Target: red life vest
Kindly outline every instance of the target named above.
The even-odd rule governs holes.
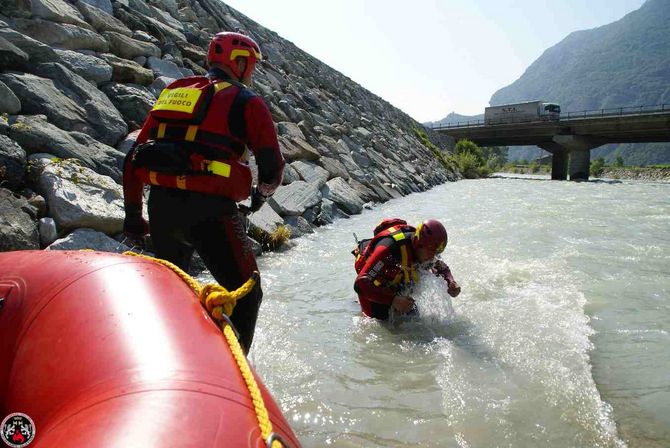
[[[398,218],[386,218],[379,223],[375,228],[373,232],[373,238],[360,241],[352,253],[356,257],[354,266],[357,273],[360,273],[367,260],[379,241],[384,238],[391,237],[400,245],[401,263],[401,273],[391,280],[391,285],[396,285],[402,283],[408,284],[416,280],[416,273],[413,267],[413,260],[411,248],[411,239],[406,236],[406,232],[415,232],[416,229],[412,226],[408,225],[406,221]]]
[[[245,200],[250,194],[252,179],[251,171],[247,161],[247,149],[243,140],[229,129],[231,120],[244,120],[243,116],[233,118],[234,114],[243,115],[243,106],[231,113],[238,95],[245,87],[237,82],[211,79],[203,75],[176,80],[163,90],[151,111],[145,125],[150,127],[148,131],[148,141],[136,148],[132,160],[138,177],[146,184],[162,186],[219,195],[238,201]]]

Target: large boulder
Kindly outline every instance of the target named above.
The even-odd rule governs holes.
[[[87,80],[97,85],[110,81],[112,77],[112,67],[103,60],[97,57],[70,50],[57,50],[56,51],[59,55],[63,64],[73,72]]]
[[[60,58],[50,46],[36,40],[19,32],[9,28],[0,28],[0,38],[4,39],[22,51],[28,58],[31,64],[47,62],[59,62]],[[22,64],[24,57],[19,53],[7,56],[12,60],[18,64]],[[22,67],[22,65],[8,66],[6,67],[14,69]],[[9,52],[17,53],[9,47]]]
[[[12,115],[19,113],[21,109],[21,102],[14,94],[4,83],[0,82],[0,114],[6,113]]]
[[[6,84],[17,94],[22,104],[22,112],[30,114],[46,114],[50,121],[65,130],[84,132],[104,143],[113,145],[128,132],[127,126],[119,113],[108,98],[83,78],[70,71],[61,64],[47,63],[36,66],[34,71],[39,75],[12,73],[0,74],[0,80]]]
[[[122,22],[114,17],[111,12],[107,12],[95,6],[83,1],[79,1],[76,6],[86,20],[99,32],[112,31],[123,35],[130,36],[132,35],[132,31]]]
[[[13,188],[17,188],[22,184],[26,169],[26,153],[21,146],[6,136],[0,134],[0,185],[4,185]]]
[[[65,160],[53,161],[46,159],[41,154],[30,157],[36,171],[38,192],[46,198],[49,210],[49,215],[56,221],[58,228],[62,231],[69,231],[79,228],[91,228],[110,235],[122,232],[125,215],[123,203],[123,194],[122,187],[106,176],[102,176],[71,159]]]
[[[339,160],[323,156],[316,162],[329,173],[329,179],[336,177],[341,177],[347,180],[350,178],[349,174],[346,168]]]
[[[3,37],[0,36],[0,69],[15,69],[18,67],[23,67],[29,58],[28,54],[12,43]]]
[[[50,21],[75,25],[85,28],[89,28],[89,26],[78,11],[68,3],[62,0],[31,0],[32,12],[32,19],[38,18]]]
[[[34,211],[25,198],[17,197],[10,191],[4,188],[0,188],[0,251],[24,250],[29,249],[39,249],[39,237],[37,224],[32,215]]]
[[[80,4],[84,3],[92,6],[101,10],[110,15],[113,15],[114,12],[111,0],[80,0],[77,5],[78,9]],[[80,10],[81,13],[81,7]]]
[[[91,249],[96,251],[122,253],[131,250],[128,246],[115,240],[104,233],[88,228],[81,228],[75,230],[65,237],[57,240],[48,246],[45,250],[76,250]]]
[[[150,85],[154,80],[154,76],[152,71],[144,68],[136,62],[127,60],[111,54],[103,54],[99,56],[104,59],[111,66],[113,71],[112,80],[116,82],[125,83],[130,83],[142,85]]]
[[[329,172],[317,165],[300,160],[292,163],[289,165],[299,174],[301,179],[309,183],[315,184],[319,189],[325,184],[329,177]]]
[[[284,220],[275,212],[271,206],[266,203],[256,212],[250,215],[249,219],[252,232],[256,232],[259,231],[265,234],[269,235],[276,231],[278,227],[284,224]]]
[[[127,123],[132,124],[136,128],[142,125],[153,105],[155,101],[155,97],[150,92],[147,88],[139,85],[114,83],[107,83],[100,88],[107,95],[123,116]]]
[[[147,68],[151,69],[156,77],[165,77],[169,78],[178,79],[184,77],[178,66],[173,62],[168,60],[164,60],[153,56],[149,56],[147,64]]]
[[[290,162],[297,160],[317,161],[321,156],[321,155],[314,147],[304,140],[300,138],[287,138],[280,135],[279,141],[281,152],[285,159]]]
[[[76,50],[79,49],[87,49],[102,52],[107,52],[109,47],[106,40],[95,32],[75,25],[57,23],[46,20],[34,19],[27,20],[23,19],[18,19],[14,22],[17,30],[33,38],[51,46],[57,46],[64,49]]]
[[[138,56],[150,57],[149,56],[161,57],[161,50],[152,43],[138,41],[128,36],[115,32],[109,31],[102,34],[104,36],[109,44],[109,51],[118,56],[125,59],[132,59]]]
[[[297,181],[288,185],[279,187],[272,197],[268,199],[268,202],[276,212],[282,216],[295,216],[302,215],[307,209],[316,205],[320,202],[322,196],[317,185],[308,183],[303,181]]]
[[[9,128],[9,137],[18,142],[28,154],[48,152],[59,158],[64,159],[74,158],[79,160],[86,166],[119,182],[122,176],[121,169],[125,155],[116,149],[99,142],[84,134],[74,132],[70,133],[64,131],[49,123],[44,115],[37,115],[33,116],[19,116]]]
[[[332,201],[340,208],[349,214],[356,214],[361,213],[364,202],[353,188],[343,179],[339,177],[329,180],[321,190],[321,192],[323,197]]]

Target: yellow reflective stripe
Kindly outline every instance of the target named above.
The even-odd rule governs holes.
[[[210,161],[207,167],[207,171],[220,176],[226,177],[230,177],[231,169],[231,165],[223,162],[215,161]]]
[[[166,130],[167,124],[165,123],[159,123],[157,134],[157,138],[164,138]]]
[[[406,238],[405,237],[404,232],[398,232],[391,235],[394,239],[394,240],[399,241],[400,241]]]
[[[233,84],[226,82],[219,82],[214,84],[215,94],[224,89],[231,86]]]
[[[159,185],[157,178],[157,172],[153,171],[149,171],[149,179],[151,184],[154,185]]]
[[[234,49],[231,53],[230,60],[234,60],[237,57],[243,56],[248,57],[252,56],[248,50]]]
[[[182,189],[186,189],[186,177],[184,176],[177,176],[176,179],[176,184],[177,188]]]
[[[198,126],[196,125],[189,125],[185,136],[185,140],[188,141],[194,141],[198,130]]]

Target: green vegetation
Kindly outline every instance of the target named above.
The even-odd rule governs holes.
[[[454,172],[454,164],[445,153],[433,143],[430,140],[425,132],[414,125],[413,130],[416,136],[424,146],[428,148],[448,171]]]
[[[465,178],[476,178],[487,177],[493,172],[498,170],[502,167],[506,160],[507,147],[499,147],[481,148],[470,140],[463,139],[456,144],[452,158],[458,166],[460,171]]]
[[[291,235],[291,229],[286,225],[280,225],[271,233],[264,232],[259,228],[252,226],[249,230],[249,236],[260,243],[264,251],[271,251],[275,250],[287,242]]]
[[[599,157],[592,161],[591,160],[590,169],[590,176],[595,177],[599,177],[602,175],[604,167],[605,167],[605,160],[603,157]]]

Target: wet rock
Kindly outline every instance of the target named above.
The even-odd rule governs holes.
[[[0,187],[0,251],[39,249],[39,236],[37,224],[26,210],[30,209],[30,206],[24,198],[18,197],[9,190]]]
[[[290,227],[291,233],[290,238],[293,239],[310,233],[314,233],[314,230],[312,226],[304,217],[300,216],[290,216],[285,219],[286,225]]]
[[[23,178],[25,174],[26,166],[26,153],[20,145],[5,135],[0,135],[0,185],[15,189],[19,187],[23,182]]]
[[[268,235],[276,231],[279,226],[284,224],[284,220],[275,212],[271,206],[266,203],[256,212],[250,215],[249,219],[252,230],[252,235],[254,232],[254,228]]]
[[[317,223],[320,225],[324,225],[333,223],[336,219],[343,218],[348,218],[350,216],[337,207],[338,206],[329,199],[323,198],[321,204],[320,211],[317,217]]]
[[[290,166],[296,170],[302,180],[316,185],[320,189],[326,182],[328,180],[329,174],[326,170],[317,165],[299,160],[292,163]]]
[[[320,202],[321,198],[321,194],[317,186],[303,181],[296,181],[288,185],[279,187],[273,196],[267,201],[277,213],[283,216],[297,216],[303,214],[307,208],[312,207]]]
[[[161,76],[156,78],[152,84],[148,88],[152,95],[156,98],[158,98],[163,89],[164,89],[171,83],[176,79],[167,77]]]
[[[363,201],[355,190],[343,179],[338,177],[328,181],[321,191],[323,197],[332,201],[340,208],[349,214],[357,214],[361,213],[365,201]]]
[[[104,233],[88,228],[80,228],[75,230],[64,238],[56,240],[44,250],[79,250],[88,249],[105,252],[122,253],[130,250],[130,248],[108,236]]]

